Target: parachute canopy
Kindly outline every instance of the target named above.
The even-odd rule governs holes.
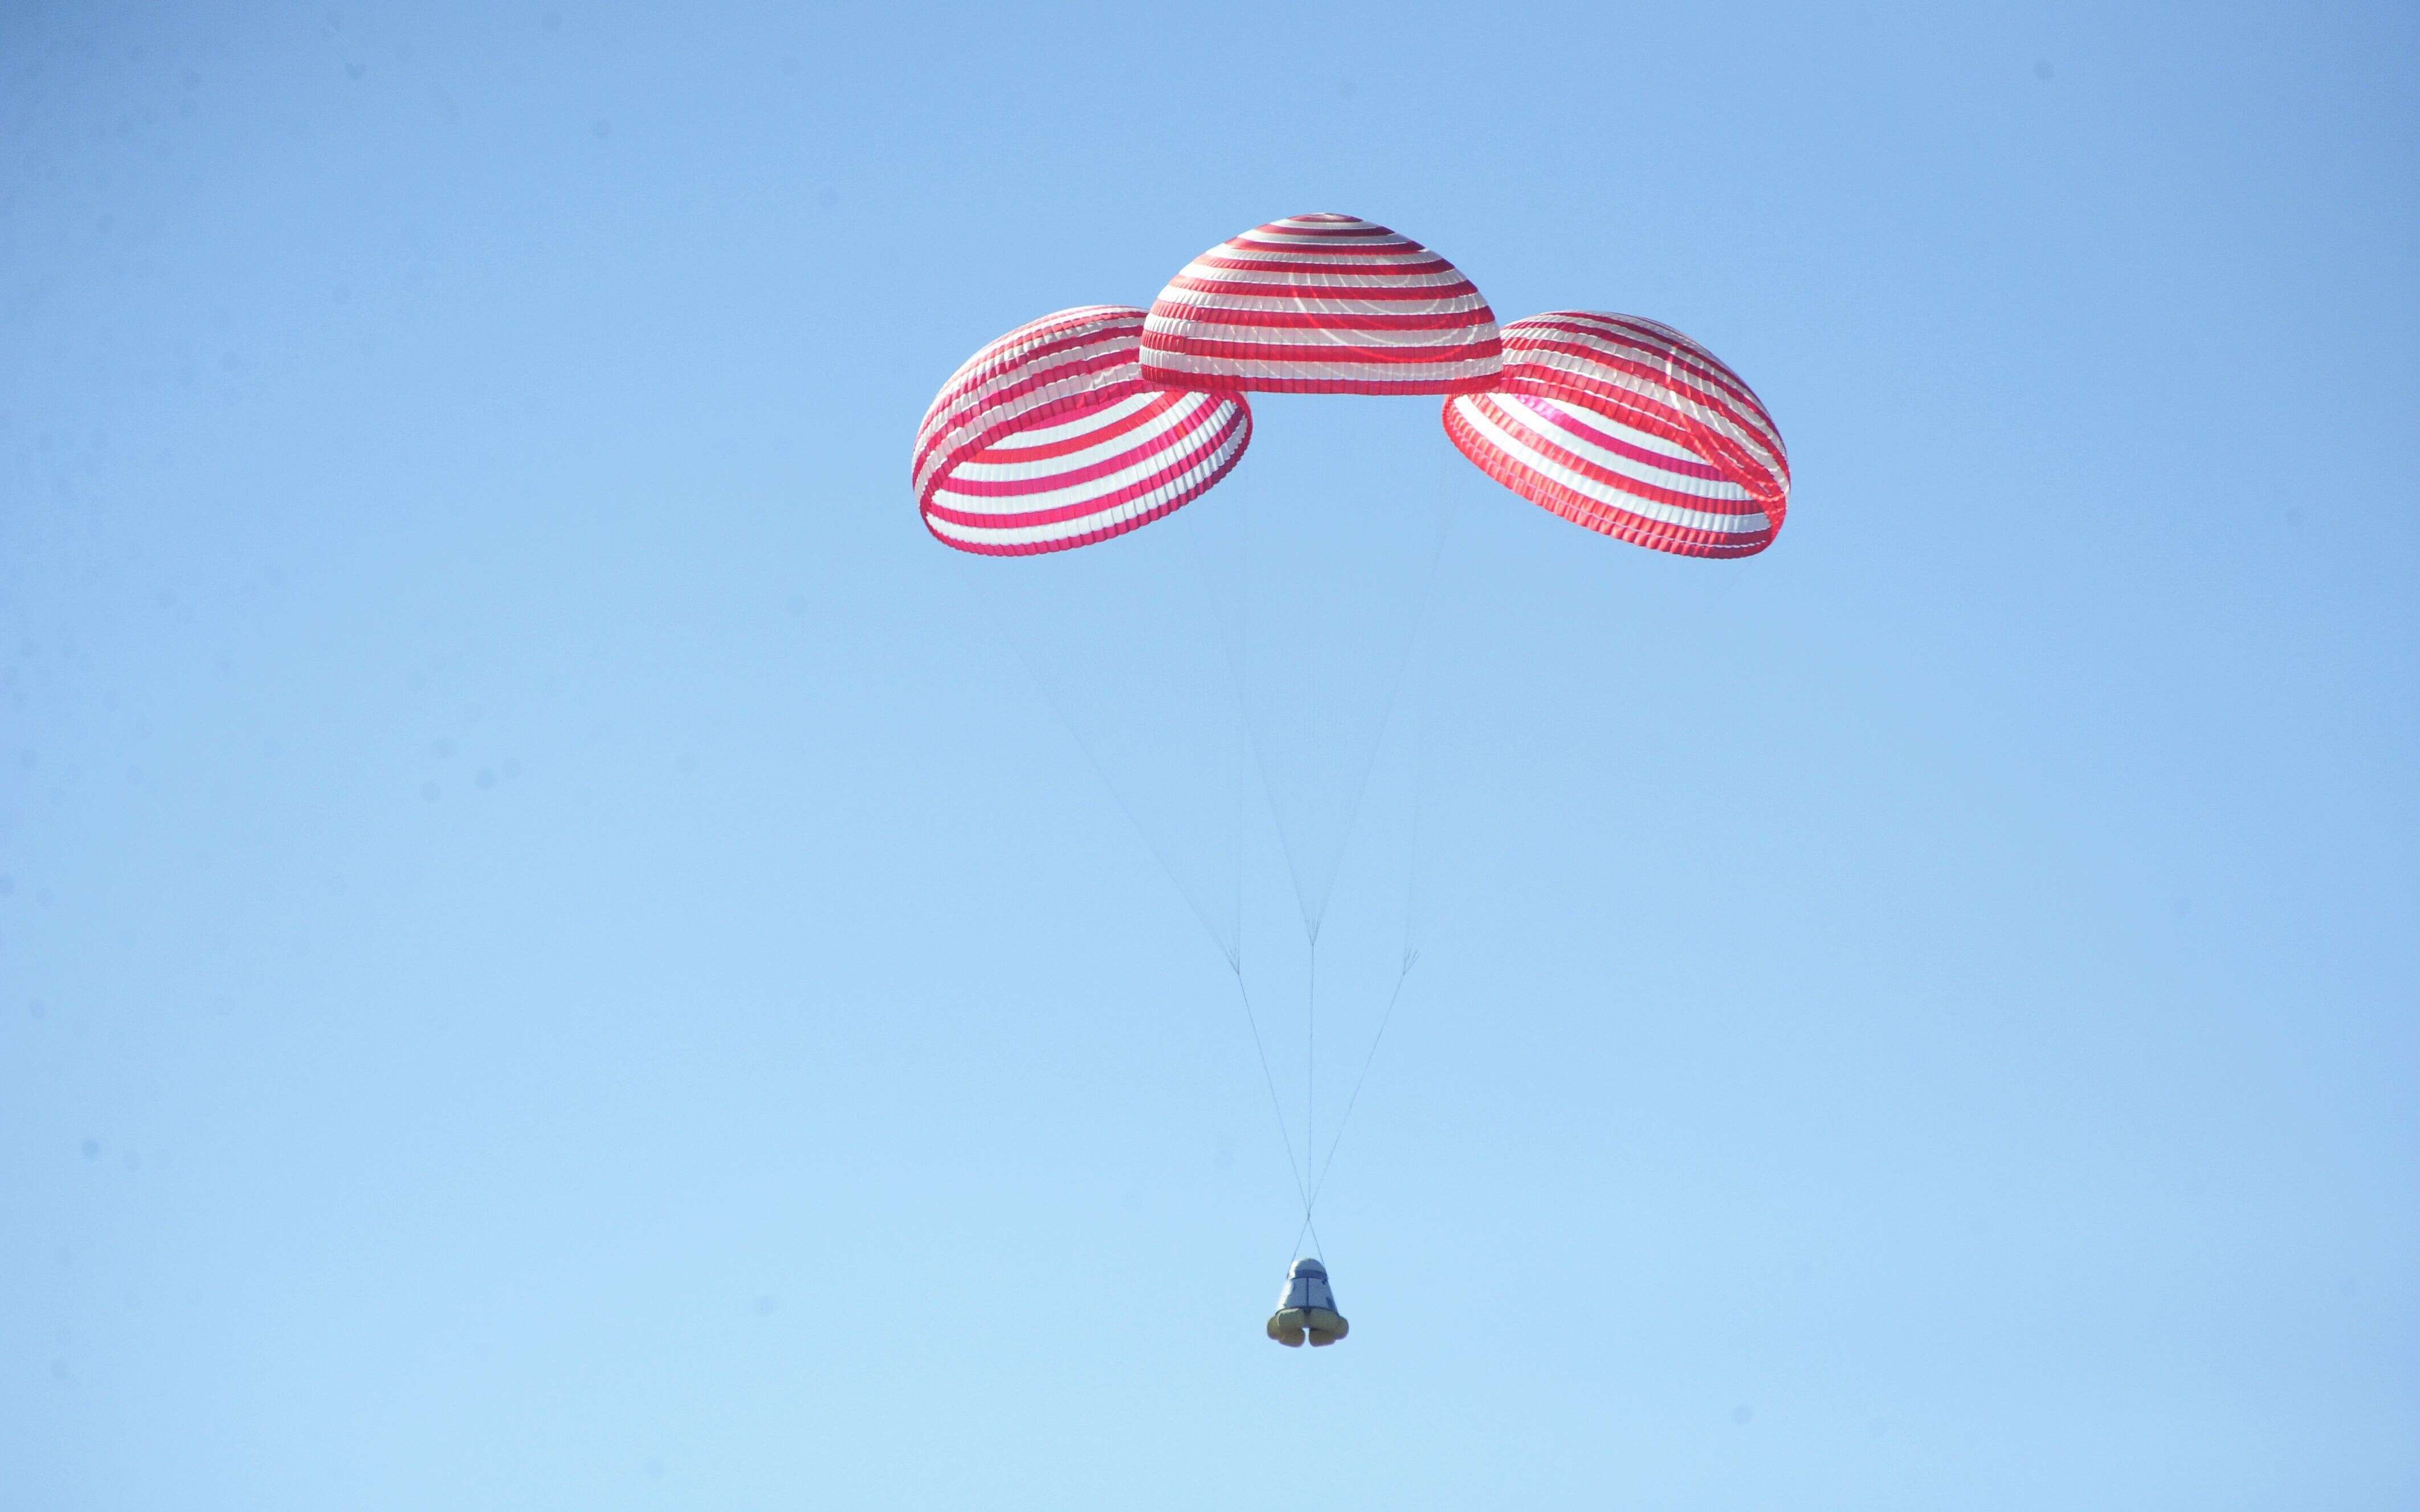
[[[991,555],[1023,555],[1063,550],[1123,534],[1184,505],[1212,487],[1238,461],[1250,439],[1249,409],[1240,396],[1157,387],[1144,378],[1138,363],[1144,311],[1128,306],[1096,305],[1064,310],[1021,326],[981,348],[944,383],[920,424],[912,464],[920,514],[935,537],[962,550]]]
[[[1269,223],[1196,256],[1162,291],[1151,308],[1142,337],[1142,377],[1164,386],[1222,391],[1423,394],[1454,393],[1489,387],[1501,365],[1501,347],[1492,309],[1468,279],[1442,256],[1382,225],[1342,214],[1309,214]]]
[[[1722,558],[1754,555],[1771,543],[1783,523],[1791,481],[1780,434],[1760,400],[1738,376],[1697,342],[1665,325],[1637,316],[1561,310],[1512,322],[1502,331],[1505,358],[1500,378],[1488,392],[1455,395],[1445,404],[1444,427],[1463,455],[1512,491],[1592,531],[1673,554]]]

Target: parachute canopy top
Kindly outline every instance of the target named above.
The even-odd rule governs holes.
[[[1200,390],[1381,394],[1450,394],[1488,388],[1501,368],[1502,348],[1493,311],[1471,282],[1445,257],[1387,227],[1345,214],[1295,215],[1246,232],[1199,255],[1167,285],[1152,306],[1142,332],[1142,376],[1154,384]]]
[[[1667,325],[1637,316],[1567,309],[1513,321],[1502,330],[1504,359],[1500,379],[1486,392],[1457,394],[1445,403],[1444,424],[1450,440],[1470,461],[1514,493],[1596,532],[1683,557],[1732,558],[1755,554],[1769,546],[1784,522],[1791,473],[1780,434],[1761,402],[1745,381],[1702,346]]]
[[[1096,305],[1066,309],[1023,325],[980,348],[942,386],[919,426],[912,463],[916,501],[934,536],[962,550],[989,555],[1027,555],[1068,549],[1125,533],[1182,506],[1212,487],[1235,463],[1249,443],[1251,416],[1240,396],[1155,387],[1138,368],[1143,311],[1128,306]]]

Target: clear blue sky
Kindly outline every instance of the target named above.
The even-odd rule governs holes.
[[[853,1507],[2409,1508],[2420,1500],[2420,1183],[2413,418],[2420,396],[2420,23],[2399,7],[1732,8],[614,8],[7,6],[0,27],[0,1507],[35,1509]],[[906,463],[923,404],[981,341],[1062,305],[1145,301],[1193,253],[1262,220],[1323,208],[1389,223],[1454,257],[1507,318],[1562,305],[1649,314],[1700,337],[1758,386],[1791,442],[1798,486],[1777,547],[1745,563],[1680,563],[1594,538],[1465,474],[1425,473],[1454,505],[1406,723],[1381,752],[1369,835],[1418,839],[1424,944],[1320,1219],[1353,1338],[1314,1355],[1261,1337],[1295,1227],[1283,1159],[1226,966],[1011,648],[1018,614],[917,526]],[[1434,425],[1274,402],[1233,496],[1264,520],[1351,443],[1425,470]],[[1338,885],[1334,1034],[1345,1044],[1387,986],[1388,849],[1357,839]],[[1246,842],[1246,949],[1279,1037],[1299,1026],[1300,931],[1260,810]],[[1417,831],[1383,820],[1419,769],[1435,793]]]

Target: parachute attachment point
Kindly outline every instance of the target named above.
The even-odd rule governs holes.
[[[1267,1322],[1267,1336],[1290,1348],[1300,1347],[1306,1340],[1314,1347],[1326,1347],[1346,1336],[1350,1327],[1346,1319],[1339,1313],[1324,1265],[1310,1257],[1294,1262],[1277,1311]]]

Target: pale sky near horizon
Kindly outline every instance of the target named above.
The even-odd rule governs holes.
[[[12,5],[0,21],[0,1512],[220,1508],[1384,1507],[2401,1509],[2420,1503],[2420,1177],[2413,451],[2420,390],[2420,22],[2402,7],[1326,8],[581,7]],[[1148,301],[1189,256],[1252,224],[1308,209],[1369,216],[1451,256],[1507,319],[1562,306],[1651,315],[1699,337],[1757,386],[1792,448],[1790,523],[1756,560],[1677,562],[1576,531],[1454,462],[1422,404],[1270,399],[1234,480],[1110,553],[1007,579],[928,538],[908,497],[908,443],[932,391],[979,344],[1057,307]],[[1247,519],[1251,565],[1296,598],[1249,622],[1265,733],[1349,756],[1351,719],[1388,716],[1319,949],[1322,1146],[1414,932],[1419,950],[1318,1211],[1350,1339],[1316,1354],[1262,1337],[1300,1214],[1235,986],[1186,890],[1239,865],[1245,969],[1298,1141],[1307,958],[1275,803],[1209,804],[1227,769],[1171,735],[1228,663],[1179,621]],[[1350,625],[1418,637],[1399,695]],[[1082,626],[1123,602],[1143,628],[1094,661]]]

